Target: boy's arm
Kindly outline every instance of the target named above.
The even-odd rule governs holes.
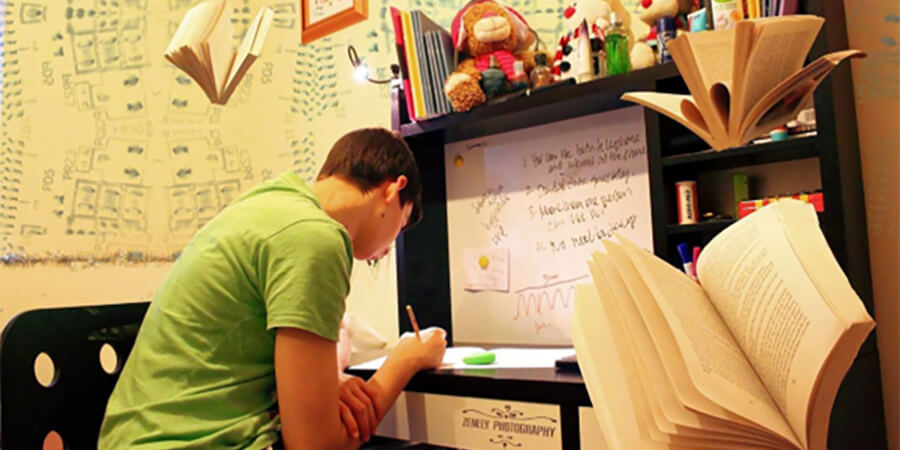
[[[341,421],[339,413],[339,402],[338,379],[334,370],[337,364],[335,343],[309,332],[296,328],[279,328],[276,335],[275,350],[275,368],[278,403],[282,426],[282,437],[286,449],[345,449],[358,448],[362,443],[350,436]]]
[[[430,328],[422,332],[422,341],[412,337],[401,339],[398,344],[391,352],[382,366],[367,382],[370,391],[375,393],[372,397],[378,420],[381,421],[386,413],[415,373],[419,371],[438,367],[442,362],[446,347],[445,332],[437,328]]]

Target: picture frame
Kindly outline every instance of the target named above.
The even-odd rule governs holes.
[[[300,0],[301,6],[301,42],[305,44],[367,19],[368,15],[368,7],[367,0]]]

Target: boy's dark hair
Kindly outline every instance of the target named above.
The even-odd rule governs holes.
[[[400,135],[382,128],[368,128],[349,132],[335,142],[317,176],[318,180],[333,176],[338,176],[352,183],[365,193],[388,180],[394,180],[404,174],[408,180],[407,184],[400,194],[401,207],[411,202],[413,206],[408,222],[403,229],[408,229],[419,221],[422,215],[421,200],[422,187],[419,171],[412,152]]]

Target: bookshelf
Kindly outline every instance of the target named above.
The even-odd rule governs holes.
[[[791,138],[785,141],[752,144],[719,152],[709,150],[704,143],[678,124],[650,110],[644,110],[648,150],[654,253],[677,266],[681,266],[675,247],[679,241],[702,246],[735,220],[721,220],[681,226],[675,222],[675,181],[719,174],[738,169],[798,164],[815,175],[807,190],[821,189],[825,198],[825,212],[818,214],[824,234],[836,258],[870,313],[874,315],[854,101],[849,63],[837,68],[814,94],[818,129],[816,135]],[[679,93],[689,92],[672,63],[581,84],[561,85],[485,106],[466,113],[453,114],[425,122],[410,122],[398,86],[392,93],[392,127],[403,135],[416,156],[424,182],[423,200],[426,213],[421,223],[398,239],[398,315],[402,330],[411,330],[403,306],[412,304],[421,323],[435,324],[448,330],[448,339],[452,342],[445,175],[443,152],[445,143],[520,129],[630,106],[619,99],[624,92],[642,90]],[[886,448],[878,354],[873,333],[863,348],[841,387],[833,412],[829,448]],[[848,48],[843,3],[826,0],[801,1],[801,11],[826,17],[826,23],[811,52],[810,59],[831,51]],[[779,176],[789,178],[782,170]]]
[[[684,234],[703,233],[717,233],[723,230],[735,222],[735,219],[724,219],[722,220],[707,221],[694,224],[678,225],[680,224],[669,224],[667,227],[667,233],[671,236]]]

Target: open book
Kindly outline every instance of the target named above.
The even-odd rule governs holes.
[[[212,103],[225,104],[251,65],[259,56],[275,12],[269,7],[262,8],[249,26],[239,47],[234,51],[232,42],[233,30],[230,10],[227,6],[225,0],[207,0],[196,5],[187,12],[175,33],[165,53],[165,58],[186,73],[198,83]]]
[[[784,200],[771,204],[722,231],[703,250],[697,266],[700,285],[672,266],[621,237],[604,241],[606,253],[597,253],[589,264],[594,284],[578,286],[573,319],[573,342],[598,421],[612,449],[697,448],[736,449],[762,448],[825,449],[832,406],[840,384],[874,323],[833,257],[819,228],[812,206],[795,200]]]
[[[622,98],[651,108],[679,122],[718,150],[742,145],[794,119],[810,100],[816,88],[839,63],[848,58],[866,56],[862,51],[847,50],[826,54],[803,68],[803,63],[824,21],[819,17],[808,14],[738,21],[733,29],[684,34],[666,44],[691,95],[644,92],[625,93]]]

